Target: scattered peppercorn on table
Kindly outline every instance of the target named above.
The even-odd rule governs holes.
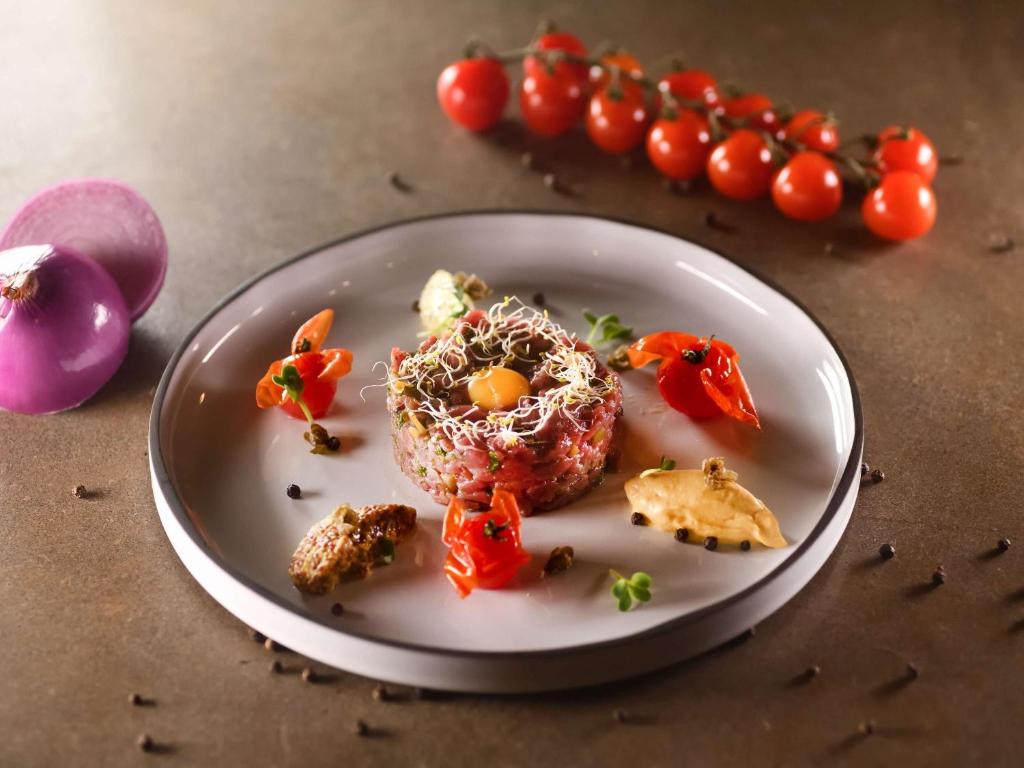
[[[1024,387],[1024,308],[1018,294],[1024,279],[1024,146],[1005,137],[1024,117],[1020,49],[1024,9],[992,3],[965,7],[875,2],[832,11],[790,2],[756,5],[634,3],[629,5],[460,2],[147,4],[45,3],[4,5],[0,49],[15,66],[7,82],[0,217],[7,218],[29,193],[65,177],[120,178],[145,194],[165,223],[171,263],[163,293],[133,331],[126,363],[85,406],[56,416],[0,416],[0,631],[8,655],[0,676],[0,765],[133,765],[150,760],[189,765],[526,765],[541,761],[577,765],[787,765],[831,762],[861,765],[1009,765],[1024,751],[1019,719],[1024,617],[1024,528],[1016,482],[1024,469],[1024,434],[1018,409]],[[272,264],[340,234],[405,216],[479,207],[557,209],[610,215],[665,229],[718,250],[784,286],[822,320],[850,360],[864,404],[867,464],[853,521],[826,566],[796,598],[761,625],[715,652],[643,679],[575,693],[511,698],[454,696],[377,684],[304,659],[241,625],[200,588],[178,561],[158,520],[150,488],[146,435],[154,388],[174,346],[223,294]],[[854,196],[828,221],[808,225],[779,217],[767,200],[746,204],[715,195],[703,183],[663,185],[641,151],[632,161],[603,155],[578,127],[555,140],[534,136],[515,118],[480,136],[452,126],[436,103],[436,77],[474,35],[503,51],[523,46],[545,13],[592,45],[612,37],[651,67],[681,52],[688,64],[793,104],[837,113],[845,139],[897,121],[923,127],[941,159],[933,185],[943,210],[930,234],[899,246],[886,245],[863,230]]]

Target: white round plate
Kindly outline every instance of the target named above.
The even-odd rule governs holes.
[[[489,692],[531,691],[582,686],[638,674],[679,661],[730,639],[775,611],[813,576],[834,548],[849,519],[857,493],[863,429],[856,387],[842,355],[820,325],[789,297],[722,256],[668,234],[603,218],[552,213],[476,212],[405,221],[360,233],[296,257],[239,288],[203,319],[173,356],[157,391],[150,426],[151,470],[156,505],[170,541],[187,568],[208,592],[239,619],[298,652],[328,664],[381,680],[441,689]],[[697,423],[663,405],[648,369],[623,374],[625,414],[620,421],[621,468],[585,498],[567,507],[526,519],[522,537],[534,560],[509,588],[458,597],[441,573],[446,549],[439,538],[443,509],[404,477],[393,460],[383,389],[366,387],[378,382],[392,346],[415,347],[419,318],[409,309],[428,276],[437,268],[475,272],[491,283],[497,299],[513,294],[528,303],[541,291],[555,321],[585,336],[582,309],[616,313],[640,334],[669,329],[717,335],[735,345],[761,417],[762,432],[724,418]],[[704,550],[656,530],[631,525],[622,483],[664,455],[695,469],[708,456],[723,456],[743,484],[775,511],[790,547]],[[406,503],[419,510],[415,538],[399,547],[394,564],[314,599],[295,590],[286,575],[290,555],[309,527],[339,504]],[[254,386],[272,360],[284,356],[297,325],[326,306],[337,314],[328,345],[353,349],[355,362],[324,425],[346,446],[339,455],[311,456],[302,438],[303,426],[280,411],[260,412],[254,403]],[[650,572],[654,599],[629,613],[617,611],[608,570]],[[564,575],[542,579],[539,572],[553,546],[573,545],[577,563]],[[285,496],[290,482],[303,487],[301,501]],[[330,613],[335,601],[345,605],[341,617]]]

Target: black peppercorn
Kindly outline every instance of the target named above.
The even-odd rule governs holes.
[[[915,663],[908,663],[906,670],[907,677],[912,680],[917,679],[920,675],[920,670]]]
[[[885,480],[886,476],[884,472],[880,469],[874,469],[871,473],[871,478],[873,483],[879,483]]]
[[[271,673],[278,674],[283,671],[283,667],[279,661],[275,659],[268,667],[268,668]]]
[[[870,735],[875,733],[876,727],[876,722],[872,719],[868,719],[860,724],[858,729],[861,734],[866,735]]]
[[[368,725],[362,720],[356,720],[354,724],[354,733],[359,736],[365,736],[369,735],[370,730]]]
[[[870,473],[871,469],[867,462],[862,462],[861,467],[861,472],[862,478]]]
[[[709,536],[704,538],[704,548],[708,550],[713,551],[717,549],[718,543],[718,538],[714,536]]]
[[[331,611],[332,615],[337,616],[341,616],[344,611],[343,605],[339,602],[335,602],[331,607]]]
[[[145,703],[143,698],[140,694],[136,692],[131,694],[129,698],[130,703],[134,706],[141,706]]]
[[[997,543],[997,550],[1000,552],[1006,552],[1010,548],[1011,544],[1010,539],[1006,538],[1000,538]]]
[[[820,666],[816,665],[812,665],[806,670],[805,674],[808,679],[812,679],[815,678],[821,674],[821,670]]]
[[[617,722],[621,723],[625,723],[629,721],[629,715],[628,711],[622,708],[618,708],[613,711],[613,719]]]
[[[689,530],[686,528],[680,528],[675,531],[674,536],[677,542],[686,542],[689,537]]]
[[[302,493],[301,489],[298,485],[293,483],[288,485],[286,489],[286,493],[289,498],[293,499],[297,499],[301,498]]]
[[[303,681],[309,683],[313,683],[317,682],[317,676],[316,671],[309,667],[306,667],[302,670],[301,677]]]
[[[935,570],[932,575],[931,579],[933,586],[939,586],[945,583],[946,578],[944,569],[940,564]]]
[[[248,628],[248,632],[250,639],[262,644],[266,642],[266,636],[262,633],[252,628]]]
[[[539,307],[545,306],[546,301],[545,296],[542,292],[538,292],[533,295],[532,299],[534,304]]]
[[[386,687],[382,684],[376,684],[371,693],[373,700],[378,702],[387,701],[389,696]]]
[[[139,749],[145,752],[151,752],[155,746],[153,739],[147,734],[142,734],[137,738],[136,742]]]
[[[87,492],[85,485],[77,485],[72,488],[72,493],[75,498],[81,499],[85,497]]]
[[[418,314],[420,311],[420,304],[418,299],[413,301],[411,305],[411,309],[413,312]]]
[[[282,646],[271,638],[266,638],[264,644],[265,650],[273,652],[277,652],[281,650]]]
[[[646,525],[647,521],[646,517],[641,513],[635,512],[631,514],[630,520],[631,524],[638,526]]]
[[[327,440],[326,444],[330,451],[335,452],[339,450],[341,446],[341,443],[339,438],[335,436],[330,436]]]
[[[744,540],[740,542],[740,547],[742,551],[749,551],[751,548],[751,544],[749,540]]]
[[[883,560],[888,560],[893,558],[896,553],[895,547],[890,543],[884,543],[879,549],[879,554]]]

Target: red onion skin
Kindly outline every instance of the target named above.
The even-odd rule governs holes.
[[[0,252],[0,287],[13,284],[17,275],[28,273],[29,295],[13,299],[0,297],[0,408],[26,414],[52,413],[76,407],[94,395],[117,371],[127,354],[131,322],[124,298],[112,277],[96,262],[66,247],[35,245]]]

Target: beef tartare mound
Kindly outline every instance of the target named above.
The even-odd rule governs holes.
[[[607,369],[590,346],[567,333],[544,314],[508,298],[487,310],[470,311],[440,337],[429,336],[413,354],[394,348],[388,375],[387,398],[396,460],[404,473],[438,502],[446,505],[452,498],[487,506],[495,488],[513,492],[526,513],[558,507],[578,498],[601,479],[622,403],[621,386],[617,374]]]

